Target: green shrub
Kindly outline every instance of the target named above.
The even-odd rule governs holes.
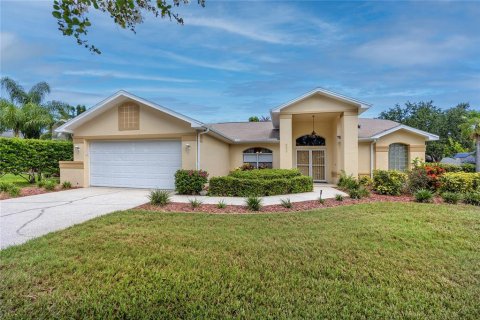
[[[365,186],[371,186],[373,184],[373,180],[368,176],[363,176],[361,177],[360,177],[359,181],[360,185]]]
[[[204,186],[208,180],[208,172],[201,170],[178,170],[175,174],[175,187],[176,191],[180,194],[192,195],[197,194],[202,191]]]
[[[287,199],[283,199],[279,200],[281,201],[281,206],[285,208],[292,208],[293,206],[293,205],[290,199],[289,198]]]
[[[442,174],[440,180],[441,186],[440,190],[443,192],[458,192],[465,193],[475,191],[480,191],[480,173],[453,172]]]
[[[226,208],[227,205],[226,204],[224,200],[220,200],[217,204],[217,208],[222,209]]]
[[[57,184],[58,183],[54,180],[45,180],[44,185],[43,183],[43,188],[45,188],[45,189],[50,191],[54,190]]]
[[[325,205],[325,198],[324,200],[321,196],[318,198],[318,202],[323,205],[324,203]]]
[[[14,188],[14,184],[12,183],[7,182],[3,181],[0,181],[0,192],[8,192],[13,186]]]
[[[415,201],[421,203],[426,203],[431,202],[433,198],[433,194],[430,190],[426,189],[423,189],[416,191],[414,194]]]
[[[254,169],[250,170],[242,171],[238,170],[230,172],[229,176],[241,179],[259,179],[266,180],[287,179],[302,176],[298,169]]]
[[[465,194],[464,198],[464,202],[467,204],[475,205],[476,206],[480,206],[480,191],[476,191],[472,192],[469,192]]]
[[[166,205],[171,202],[170,201],[170,192],[166,190],[162,190],[156,189],[158,190],[152,190],[149,195],[148,197],[150,201],[150,204],[154,205],[158,205],[162,206]]]
[[[21,191],[21,189],[17,186],[13,185],[8,191],[8,194],[12,197],[18,197],[20,195]]]
[[[209,195],[214,196],[237,196],[241,197],[256,196],[266,196],[296,193],[309,192],[313,190],[313,181],[311,177],[303,176],[297,176],[293,178],[287,179],[242,179],[230,176],[225,176],[221,177],[212,177],[209,182]]]
[[[360,187],[348,190],[349,196],[352,199],[360,199],[364,197],[368,197],[370,194],[368,190],[365,187],[361,186]]]
[[[336,194],[335,196],[335,200],[338,201],[342,201],[344,200],[344,196],[340,194]]]
[[[358,182],[356,178],[353,177],[353,175],[346,175],[345,171],[342,170],[341,174],[340,175],[339,180],[337,185],[341,188],[346,190],[357,189],[360,187],[360,183]]]
[[[71,182],[67,181],[64,181],[62,184],[62,189],[71,189],[72,187],[72,186]]]
[[[400,195],[404,189],[407,178],[406,174],[402,172],[391,170],[375,170],[374,173],[373,184],[373,188],[376,192],[380,194],[393,195]]]
[[[422,167],[418,167],[413,169],[408,173],[408,180],[407,187],[409,192],[413,194],[417,191],[420,190],[429,188],[430,181],[430,177],[428,175],[426,170]]]
[[[467,172],[474,173],[475,171],[475,165],[473,164],[468,164],[456,165],[452,164],[436,163],[430,164],[432,163],[428,163],[424,165],[434,165],[442,168],[447,172]]]
[[[445,192],[441,194],[442,198],[443,199],[445,203],[456,204],[463,198],[462,194],[458,192]]]
[[[0,192],[4,192],[9,194],[12,197],[16,197],[20,195],[20,193],[21,189],[17,186],[12,183],[6,182],[0,182]]]
[[[190,199],[189,202],[192,209],[195,209],[200,207],[203,203],[202,201],[197,199],[198,198],[193,198],[195,199]]]
[[[248,209],[252,211],[260,211],[262,207],[262,199],[259,197],[251,196],[246,198],[245,203]]]
[[[48,175],[59,174],[59,161],[68,161],[73,160],[73,144],[69,141],[46,140],[32,139],[8,138],[0,138],[0,174],[10,173],[15,175],[27,173],[33,173],[38,175],[43,173]]]
[[[41,180],[36,183],[36,184],[38,188],[44,188],[45,184],[47,180]]]

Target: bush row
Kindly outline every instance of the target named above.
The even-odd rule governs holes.
[[[311,177],[303,176],[296,176],[291,178],[269,179],[245,179],[232,176],[224,176],[222,177],[211,177],[209,184],[209,195],[214,196],[237,196],[241,197],[256,196],[266,196],[307,192],[313,191],[313,181]]]
[[[443,193],[447,192],[462,193],[480,192],[480,173],[454,172],[444,172],[443,169],[427,167],[421,168],[415,168],[407,174],[399,171],[375,170],[373,177],[373,188],[378,194],[399,195],[406,191],[414,194],[419,191],[426,191]]]
[[[301,176],[301,173],[296,169],[255,169],[251,170],[245,170],[247,171],[237,170],[233,171],[228,175],[235,178],[246,179],[263,179],[267,180],[280,179],[288,179],[296,177]]]
[[[4,174],[8,173],[16,175],[28,173],[31,174],[46,174],[50,175],[59,173],[59,161],[68,161],[73,160],[73,144],[69,141],[41,140],[33,139],[7,138],[0,138],[0,173]]]

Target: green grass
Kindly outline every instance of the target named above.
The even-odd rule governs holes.
[[[480,312],[480,210],[472,206],[384,203],[340,207],[300,213],[233,215],[188,214],[133,211],[117,212],[0,252],[0,312],[2,319],[17,318],[139,318],[155,319],[176,318],[257,318],[458,319],[479,319]]]
[[[0,177],[0,181],[5,182],[12,183],[17,186],[20,187],[33,186],[33,184],[30,184],[27,179],[26,179],[21,176],[10,174],[6,174]],[[27,177],[25,174],[24,177]]]

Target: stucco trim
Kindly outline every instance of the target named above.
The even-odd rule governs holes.
[[[382,137],[400,130],[404,130],[423,136],[428,139],[426,140],[429,141],[434,141],[439,140],[439,136],[417,129],[404,125],[400,125],[395,127],[388,130],[386,130],[371,137],[368,139],[377,139]],[[368,140],[364,140],[362,141],[366,141]]]
[[[335,99],[345,102],[353,104],[360,108],[360,113],[370,108],[371,104],[337,93],[320,87],[318,87],[310,91],[303,95],[294,99],[275,108],[271,110],[271,113],[279,113],[283,109],[291,105],[306,99],[316,94],[321,94],[329,97]]]
[[[103,109],[111,107],[111,103],[121,98],[127,98],[155,109],[184,121],[190,123],[193,128],[197,128],[206,127],[203,123],[194,119],[157,104],[139,97],[123,90],[121,90],[116,93],[100,102],[86,111],[57,128],[55,132],[61,133],[63,132],[72,133],[75,128],[88,121],[103,111]]]
[[[82,161],[59,161],[59,165],[60,169],[84,169],[84,162]]]
[[[171,138],[178,139],[184,137],[191,137],[193,133],[189,132],[187,133],[183,133],[161,134],[132,134],[126,135],[128,134],[116,135],[107,135],[85,136],[77,136],[75,137],[87,140],[130,140],[153,139],[173,139]]]

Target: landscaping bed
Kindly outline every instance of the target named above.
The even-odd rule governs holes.
[[[233,205],[226,205],[223,209],[214,204],[200,204],[200,206],[193,209],[191,203],[173,203],[171,202],[163,206],[148,204],[146,204],[136,207],[135,210],[145,210],[161,212],[192,212],[215,213],[253,213],[262,212],[266,213],[277,212],[295,212],[343,206],[347,206],[356,204],[360,204],[382,202],[414,202],[415,200],[413,196],[405,195],[399,196],[381,195],[373,193],[368,197],[357,199],[345,198],[341,201],[334,199],[325,199],[323,204],[316,200],[314,201],[305,201],[292,203],[292,208],[286,208],[280,204],[276,205],[270,205],[262,206],[259,211],[252,211],[245,206]],[[445,202],[439,197],[435,197],[432,202],[439,205]]]
[[[22,177],[17,175],[7,174],[0,178],[0,200],[4,200],[14,198],[28,196],[53,192],[62,191],[68,189],[74,189],[69,183],[65,183],[62,185],[58,185],[58,178],[54,179],[46,179],[41,182],[36,182],[38,184],[30,183]]]

